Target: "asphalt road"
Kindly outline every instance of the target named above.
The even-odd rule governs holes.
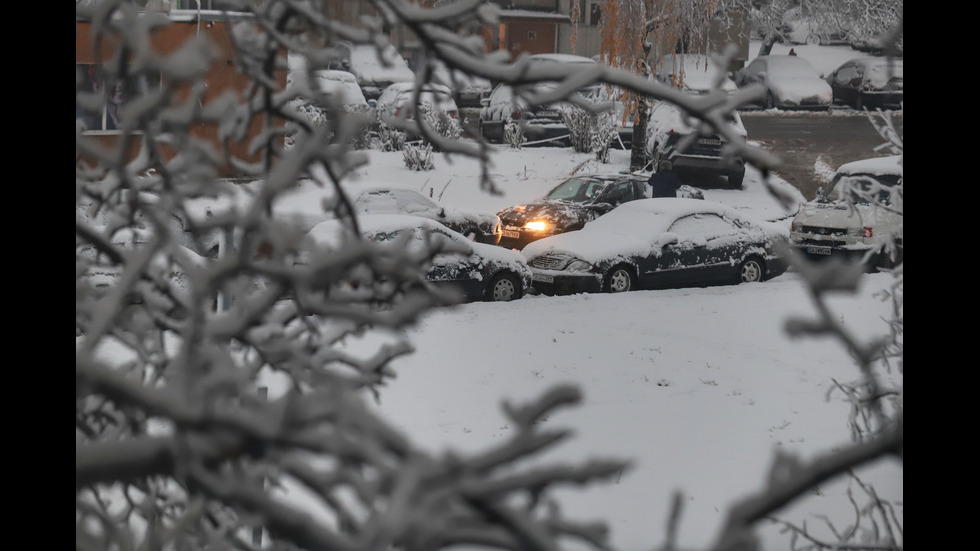
[[[746,128],[749,140],[757,142],[781,160],[781,166],[773,172],[777,175],[798,188],[808,201],[816,197],[816,191],[823,182],[816,177],[814,169],[818,159],[834,170],[844,163],[880,155],[873,150],[885,141],[876,131],[867,114],[853,110],[836,108],[823,112],[751,111],[741,112],[743,123]],[[703,188],[726,185],[723,180],[699,179],[695,181],[684,182]],[[474,131],[478,131],[479,110],[464,110],[465,117]],[[893,112],[892,117],[899,132],[903,134],[903,117],[901,112]]]
[[[814,167],[818,159],[835,169],[845,163],[879,155],[873,149],[886,141],[877,133],[867,114],[854,111],[835,110],[831,112],[790,113],[742,112],[742,119],[750,141],[755,141],[778,157],[782,163],[774,172],[780,177],[798,188],[808,200],[813,199],[821,182],[815,175]],[[903,117],[901,112],[893,112],[892,119],[899,133],[903,135]]]

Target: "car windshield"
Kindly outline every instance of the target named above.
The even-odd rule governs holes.
[[[898,186],[901,182],[901,177],[896,175],[885,175],[857,174],[838,173],[832,181],[818,192],[818,199],[822,202],[837,202],[844,201],[855,204],[871,204],[872,200],[878,204],[888,205],[892,204],[892,194],[896,192]]]
[[[558,200],[582,203],[589,202],[599,195],[606,186],[607,182],[593,179],[577,178],[572,178],[559,185],[546,195],[545,199],[552,200]]]

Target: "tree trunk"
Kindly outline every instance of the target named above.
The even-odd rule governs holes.
[[[766,35],[762,42],[758,55],[761,56],[766,55],[770,55],[772,48],[778,39],[778,34],[773,31],[769,31]]]
[[[647,163],[646,152],[646,137],[649,114],[649,104],[648,100],[644,98],[638,103],[636,121],[633,128],[633,134],[631,144],[630,171],[638,171],[643,169]]]

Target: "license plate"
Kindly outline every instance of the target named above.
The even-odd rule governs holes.
[[[709,145],[721,145],[721,140],[713,138],[702,138],[698,139],[698,144]]]
[[[546,283],[554,283],[554,277],[550,275],[540,274],[533,274],[533,281],[538,281]]]
[[[516,238],[514,239],[520,238],[520,233],[517,231],[502,230],[502,236],[510,238]]]
[[[831,247],[815,246],[810,246],[806,248],[807,253],[811,254],[824,255],[831,255]]]

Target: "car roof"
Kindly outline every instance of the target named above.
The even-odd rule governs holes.
[[[902,159],[902,155],[893,155],[889,156],[859,160],[841,165],[836,172],[839,174],[862,174],[885,175],[895,175],[899,176],[903,175]]]

